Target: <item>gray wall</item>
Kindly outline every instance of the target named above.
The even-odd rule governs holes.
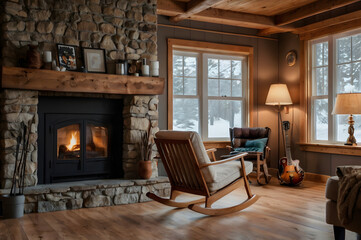
[[[302,113],[300,110],[300,90],[299,86],[300,72],[300,59],[298,59],[296,64],[291,67],[286,64],[285,57],[288,51],[295,50],[299,56],[300,50],[300,42],[296,34],[280,34],[278,40],[279,38],[279,78],[281,83],[287,83],[294,104],[290,107],[290,115],[283,114],[283,120],[289,120],[292,124],[294,130],[290,132],[292,135],[292,153],[293,159],[299,159],[301,167],[308,172],[329,175],[335,175],[335,170],[337,166],[344,165],[361,165],[361,157],[335,154],[330,154],[311,152],[307,152],[301,151],[299,146],[300,132],[305,129],[300,129],[300,117]],[[280,146],[281,156],[284,151],[282,146]]]
[[[272,130],[270,141],[271,153],[271,167],[277,167],[278,155],[278,133],[277,114],[271,107],[264,104],[270,84],[278,82],[278,41],[257,38],[253,37],[233,36],[215,33],[210,33],[194,30],[187,30],[170,27],[158,26],[158,59],[160,62],[160,76],[167,79],[167,39],[170,38],[194,40],[245,46],[252,46],[254,49],[254,103],[254,121],[253,125],[259,127],[269,126]],[[229,32],[255,35],[257,31],[248,29],[234,27],[230,26],[193,21],[186,20],[177,25],[187,27],[213,30],[225,32]],[[164,94],[159,97],[159,125],[160,129],[167,129],[167,89],[165,88]],[[168,17],[158,16],[158,24],[175,25],[168,21]]]

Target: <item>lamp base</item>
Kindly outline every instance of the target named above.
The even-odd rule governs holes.
[[[351,113],[348,119],[349,127],[348,129],[349,137],[348,137],[346,142],[345,145],[357,146],[356,139],[354,136],[354,123],[353,116]]]
[[[355,146],[357,146],[357,143],[344,143],[344,145]]]

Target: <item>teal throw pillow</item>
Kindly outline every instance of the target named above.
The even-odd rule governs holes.
[[[264,147],[266,146],[268,138],[261,138],[259,139],[251,140],[247,140],[245,144],[245,148],[253,148],[257,149],[256,152],[262,152],[264,151]]]
[[[257,147],[246,147],[244,148],[235,148],[233,152],[230,153],[233,154],[241,152],[262,152],[264,151],[262,150],[263,151],[259,151],[259,148]]]

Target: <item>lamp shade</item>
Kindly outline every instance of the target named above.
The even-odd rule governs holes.
[[[344,94],[339,94],[337,95],[335,104],[333,109],[332,114],[361,114],[361,93],[342,93]]]
[[[286,84],[272,84],[270,87],[266,100],[265,104],[268,105],[291,105],[292,103],[292,101]]]

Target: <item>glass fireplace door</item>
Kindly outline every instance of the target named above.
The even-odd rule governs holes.
[[[58,114],[49,116],[49,129],[53,129],[48,132],[47,135],[49,149],[46,149],[49,162],[49,173],[50,182],[67,181],[82,179],[106,178],[111,174],[112,168],[112,161],[113,157],[111,153],[110,144],[112,134],[110,124],[112,119],[108,116],[88,115],[82,115],[62,116]]]
[[[81,147],[80,140],[80,124],[73,124],[57,129],[57,160],[80,160]]]
[[[107,158],[108,156],[108,140],[109,138],[108,133],[108,129],[106,126],[97,124],[95,123],[88,123],[86,126],[86,157],[87,159],[98,158]]]

